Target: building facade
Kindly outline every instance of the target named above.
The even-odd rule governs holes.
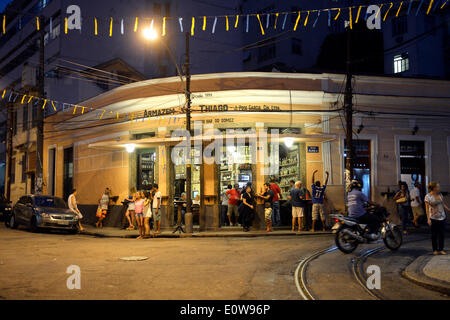
[[[194,75],[192,81],[192,126],[202,129],[192,136],[192,196],[200,199],[198,222],[200,230],[212,230],[219,227],[219,215],[220,195],[228,184],[239,183],[241,187],[251,180],[256,192],[261,192],[264,183],[272,176],[277,177],[285,199],[287,195],[289,180],[301,180],[306,187],[310,188],[313,171],[318,170],[318,179],[322,180],[326,171],[330,173],[327,191],[326,212],[343,211],[345,206],[344,164],[345,160],[345,134],[342,121],[342,95],[340,89],[345,76],[336,74],[243,73]],[[163,195],[163,228],[173,225],[174,208],[173,201],[184,191],[185,169],[182,150],[177,148],[184,139],[176,131],[185,127],[185,115],[180,111],[185,102],[183,88],[177,77],[154,80],[148,80],[123,86],[83,102],[95,108],[104,109],[108,117],[99,121],[95,112],[74,115],[70,112],[54,114],[46,127],[44,163],[46,193],[66,197],[72,188],[77,188],[80,206],[93,216],[99,197],[107,186],[119,200],[115,210],[121,210],[120,201],[128,195],[130,189],[147,190],[152,183],[157,183]],[[354,115],[355,176],[363,181],[365,193],[373,200],[383,203],[392,209],[393,204],[391,192],[397,189],[398,180],[406,181],[410,185],[417,180],[425,186],[430,181],[439,180],[445,192],[450,187],[450,138],[448,123],[450,100],[449,81],[356,76],[354,100],[356,111]],[[229,138],[233,145],[216,145],[213,153],[206,152],[213,142]],[[255,228],[263,227],[263,205],[259,205]],[[269,134],[278,130],[278,137]],[[257,142],[254,149],[252,142],[255,137]],[[269,135],[264,141],[264,131]]]

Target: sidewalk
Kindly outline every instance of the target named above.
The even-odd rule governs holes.
[[[447,295],[450,295],[450,255],[435,255],[429,254],[420,256],[413,261],[402,273],[403,277],[417,284],[432,290],[440,292]]]
[[[166,238],[189,238],[218,237],[253,237],[276,236],[301,236],[316,235],[331,234],[330,230],[326,232],[321,231],[309,232],[308,231],[294,232],[284,229],[276,229],[272,232],[266,232],[263,230],[244,232],[243,233],[242,228],[224,228],[223,230],[217,231],[207,231],[201,232],[194,230],[194,233],[190,234],[182,233],[173,233],[173,230],[163,231],[158,235],[154,235],[152,231],[151,237]],[[125,238],[137,238],[139,234],[137,230],[133,230],[129,231],[122,229],[106,227],[99,229],[89,225],[84,225],[85,231],[79,233],[82,235],[86,235],[98,237]]]

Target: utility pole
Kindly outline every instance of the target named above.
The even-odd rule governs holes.
[[[36,174],[35,193],[40,195],[43,191],[43,154],[44,132],[44,110],[39,106],[37,106],[37,116],[36,159]],[[41,99],[45,99],[44,85],[45,69],[44,60],[45,62],[44,53],[45,19],[42,15],[39,18],[40,27],[39,56],[39,64],[38,87],[38,93]]]
[[[7,169],[6,192],[6,197],[8,201],[11,201],[11,184],[12,164],[13,142],[13,130],[14,120],[13,105],[12,103],[8,101],[7,104],[7,112],[8,116],[7,127],[7,162],[8,164]]]
[[[351,58],[351,30],[348,25],[346,32],[347,40],[347,44],[346,75],[346,83],[344,103],[345,116],[346,126],[346,161],[345,165],[346,169],[346,175],[345,173],[347,187],[349,186],[353,177],[353,157],[354,153],[352,139],[353,132],[352,119],[353,113],[352,90],[352,81]]]
[[[191,166],[192,168],[190,151],[191,149],[191,100],[190,83],[191,79],[190,70],[190,35],[187,31],[185,34],[186,47],[185,62],[184,67],[185,81],[186,115],[186,120],[187,140],[186,142],[188,147],[189,153],[186,159],[187,160],[186,167],[186,213],[185,217],[186,231],[188,233],[192,233],[193,229],[192,213],[191,206],[192,202],[191,179]]]

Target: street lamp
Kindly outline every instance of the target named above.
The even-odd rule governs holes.
[[[191,112],[190,108],[191,104],[190,81],[190,70],[189,47],[189,32],[185,33],[186,49],[184,69],[186,81],[183,80],[183,75],[171,50],[164,41],[160,41],[165,48],[177,71],[177,73],[184,87],[186,102],[185,108],[186,120],[187,141],[186,142],[189,151],[190,150],[191,144]],[[192,233],[193,229],[192,221],[191,198],[192,200],[191,181],[191,156],[189,153],[188,156],[186,166],[186,210],[185,217],[186,233]],[[145,39],[152,41],[158,39],[158,34],[151,26],[143,30],[143,35]]]

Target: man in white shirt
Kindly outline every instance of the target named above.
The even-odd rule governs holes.
[[[68,205],[69,209],[77,215],[78,219],[78,226],[80,231],[84,231],[84,229],[81,224],[81,220],[83,217],[83,216],[77,206],[77,202],[76,198],[77,190],[73,188],[72,192],[68,198]]]
[[[410,191],[411,206],[413,215],[413,222],[416,227],[419,227],[418,220],[424,213],[422,206],[422,199],[420,189],[420,183],[416,181],[414,184],[414,188]]]
[[[153,209],[153,220],[155,228],[155,233],[160,233],[161,217],[160,208],[162,195],[160,191],[158,189],[158,185],[154,183],[153,188],[153,194],[154,192],[153,199],[152,207]]]

